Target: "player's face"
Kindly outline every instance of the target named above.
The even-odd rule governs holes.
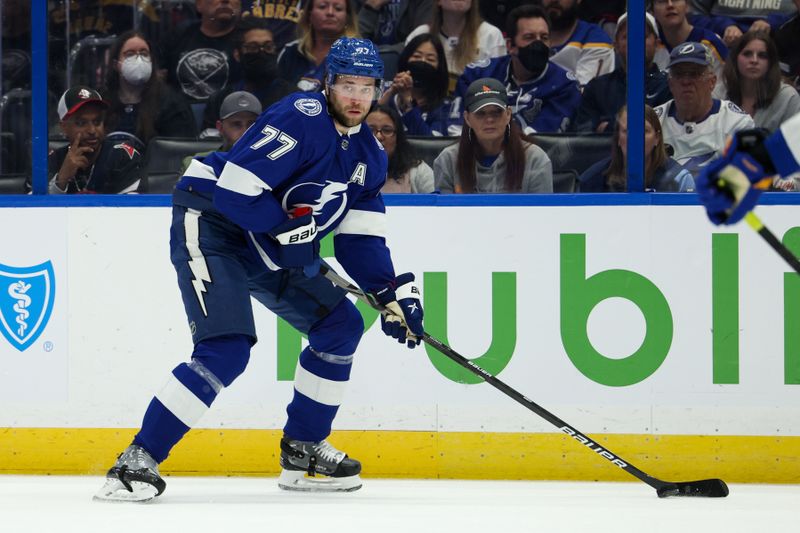
[[[339,76],[333,85],[329,86],[329,101],[331,114],[338,123],[349,128],[357,125],[364,121],[376,95],[375,78],[348,76]]]
[[[374,111],[367,116],[366,122],[373,133],[383,146],[388,156],[392,157],[396,147],[396,128],[390,116],[380,111]]]
[[[347,9],[346,0],[312,0],[312,5],[310,15],[310,25],[314,30],[323,34],[327,34],[338,35],[343,33],[346,25],[347,13]]]
[[[218,121],[217,128],[223,140],[225,147],[231,147],[246,131],[257,119],[257,114],[244,111],[233,115],[223,120]]]
[[[654,0],[653,7],[653,13],[658,23],[663,26],[670,27],[681,25],[685,21],[688,10],[688,4],[686,0]]]
[[[511,110],[497,105],[487,105],[473,113],[465,112],[465,122],[473,131],[476,138],[480,143],[485,144],[493,143],[504,138],[511,118]]]
[[[737,64],[738,70],[742,78],[753,81],[759,80],[764,77],[769,67],[769,58],[766,43],[760,39],[752,39],[741,51],[737,58]]]
[[[438,55],[434,46],[431,42],[424,42],[415,50],[409,58],[409,61],[422,61],[427,63],[437,69],[439,64]]]
[[[92,148],[96,154],[98,149],[105,137],[105,130],[104,126],[105,112],[103,108],[98,105],[86,104],[62,121],[61,122],[61,128],[70,144],[80,135],[80,139],[79,146]]]

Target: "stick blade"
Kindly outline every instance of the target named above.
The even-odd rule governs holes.
[[[673,497],[704,497],[717,498],[726,497],[729,493],[728,487],[724,481],[720,479],[707,479],[703,480],[684,482],[667,483],[663,486],[657,489],[657,493],[660,498]]]

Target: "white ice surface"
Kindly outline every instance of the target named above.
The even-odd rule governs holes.
[[[141,532],[193,533],[197,532],[254,533],[340,533],[383,532],[424,533],[611,532],[738,533],[799,531],[800,521],[800,486],[754,485],[731,485],[731,495],[723,499],[685,498],[659,499],[651,488],[640,482],[612,483],[398,480],[365,479],[364,487],[357,492],[338,494],[289,493],[278,490],[275,478],[219,478],[167,477],[167,491],[153,502],[144,504],[116,504],[92,502],[91,496],[103,484],[100,477],[36,476],[0,476],[0,533]]]

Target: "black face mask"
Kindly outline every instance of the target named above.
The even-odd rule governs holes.
[[[548,46],[541,41],[535,41],[524,47],[518,49],[518,57],[524,67],[534,75],[534,77],[538,77],[545,70],[550,56],[550,50]]]
[[[438,82],[437,78],[438,72],[436,68],[427,62],[421,61],[409,61],[407,65],[410,73],[413,79],[413,86],[416,88],[429,88],[433,86]]]
[[[244,78],[248,81],[256,83],[264,83],[271,82],[277,75],[277,54],[262,52],[246,53],[240,55]]]

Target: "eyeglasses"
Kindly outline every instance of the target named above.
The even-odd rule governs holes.
[[[249,54],[252,53],[264,52],[267,53],[275,53],[276,49],[274,42],[265,42],[263,43],[243,43],[241,46],[242,51]]]
[[[137,51],[133,50],[129,50],[121,54],[124,60],[125,59],[133,58],[138,56],[144,59],[150,59],[150,52],[146,50],[141,50]]]
[[[704,70],[699,71],[695,70],[679,71],[669,70],[668,77],[672,79],[679,80],[697,81],[702,79],[706,77],[708,71]]]
[[[369,126],[374,136],[377,136],[379,132],[384,138],[393,137],[396,133],[396,128],[389,126],[384,126],[380,128]]]

